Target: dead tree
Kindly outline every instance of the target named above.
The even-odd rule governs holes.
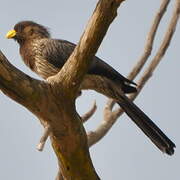
[[[104,118],[98,127],[93,131],[86,133],[83,126],[83,122],[89,119],[96,109],[96,105],[86,114],[81,118],[76,111],[75,104],[76,95],[84,75],[85,75],[93,57],[97,51],[107,31],[109,26],[116,16],[117,14],[117,9],[124,0],[100,0],[97,5],[95,10],[77,46],[65,65],[63,67],[58,74],[48,79],[48,82],[40,81],[32,78],[22,72],[9,63],[5,56],[0,51],[0,88],[3,93],[24,106],[35,115],[36,115],[44,127],[45,131],[38,145],[38,149],[42,150],[48,135],[50,135],[51,142],[60,166],[60,170],[56,179],[79,179],[84,179],[88,180],[99,179],[99,178],[93,166],[89,153],[89,147],[99,141],[109,130],[123,112],[120,108],[113,110],[114,102],[113,100],[109,100],[106,105],[104,111]],[[168,47],[174,33],[179,16],[180,10],[180,1],[176,0],[176,2],[171,20],[158,51],[147,68],[138,82],[138,92],[129,97],[133,100],[138,95],[145,84],[152,75],[155,69],[164,55]],[[149,32],[143,54],[128,76],[128,78],[133,80],[143,67],[151,53],[154,39],[159,23],[165,12],[170,0],[162,0],[161,5],[154,19],[150,32]]]

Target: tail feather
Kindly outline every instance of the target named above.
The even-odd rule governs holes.
[[[136,124],[151,140],[161,151],[171,155],[174,153],[175,144],[158,128],[149,117],[132,102],[125,96],[123,96],[122,98],[121,96],[121,101],[117,103],[123,108],[123,109],[127,114]],[[123,102],[122,100],[123,97]]]

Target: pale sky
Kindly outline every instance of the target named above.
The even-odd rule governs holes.
[[[180,27],[179,24],[170,46],[165,56],[150,80],[136,100],[135,102],[166,134],[175,143],[177,147],[173,156],[168,156],[160,152],[126,115],[122,115],[117,122],[103,140],[90,149],[92,160],[97,172],[102,180],[153,180],[179,180],[180,176],[179,166],[180,168],[180,135],[179,131],[180,127],[179,113],[180,88],[179,81],[180,55]],[[22,106],[7,98],[4,94],[0,93],[0,139],[1,143],[0,154],[0,180],[36,180],[40,179],[47,180],[51,180],[55,178],[57,171],[57,160],[49,142],[47,143],[43,152],[37,152],[36,147],[43,130],[37,118]],[[23,0],[13,1],[7,1],[1,0],[1,20],[0,38],[1,44],[0,48],[7,57],[11,63],[24,72],[33,77],[38,78],[35,74],[30,71],[23,63],[18,51],[18,45],[12,40],[6,40],[5,35],[18,21],[25,20],[32,20],[49,27],[53,37],[64,39],[77,43],[83,31],[85,26],[95,7],[97,0],[79,0],[75,1],[57,0],[51,1],[35,0],[27,1]],[[156,10],[158,9],[161,1],[159,0],[146,1],[142,0],[126,0],[119,9],[118,16],[111,26],[97,54],[102,59],[113,66],[117,71],[126,76],[143,52],[144,43]],[[95,127],[102,118],[103,114],[102,110],[106,102],[107,98],[92,91],[88,91],[77,101],[78,111],[82,114],[90,108],[94,100],[97,100],[98,110],[91,120],[86,124],[86,129],[91,130]],[[161,24],[155,42],[152,55],[156,53],[170,18],[172,14],[172,10],[175,0],[171,0],[171,3]]]

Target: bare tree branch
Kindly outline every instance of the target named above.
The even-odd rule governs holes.
[[[0,52],[0,88],[3,93],[15,101],[23,105],[28,108],[32,106],[32,110],[36,111],[40,108],[38,108],[39,103],[37,102],[41,102],[41,95],[43,91],[45,83],[41,81],[36,80],[27,75],[13,66],[7,59],[1,51]]]
[[[37,146],[37,150],[39,151],[43,151],[45,143],[46,143],[47,139],[49,136],[51,131],[51,127],[48,125],[44,127],[44,132],[40,140],[40,141]]]
[[[176,28],[180,12],[180,1],[176,0],[176,2],[172,17],[169,24],[163,40],[160,46],[158,51],[155,56],[152,60],[151,63],[146,70],[138,82],[138,92],[128,97],[133,100],[134,100],[140,92],[146,83],[152,75],[160,61],[161,61],[170,43],[174,32]],[[87,133],[88,135],[88,145],[91,146],[98,142],[100,139],[104,137],[106,133],[110,130],[112,126],[116,121],[119,116],[124,112],[121,108],[115,109],[117,110],[112,111],[113,105],[114,105],[113,100],[108,100],[107,104],[104,110],[104,114],[106,114],[106,115],[98,127],[93,131]],[[160,20],[160,16],[156,14],[155,22],[154,22],[147,39],[147,43],[146,44],[144,53],[135,67],[128,77],[131,79],[135,78],[135,77],[140,71],[143,66],[143,65],[150,54],[152,47],[154,37]],[[157,13],[162,15],[164,13],[169,1],[164,0],[161,5],[160,10],[162,10]],[[145,52],[148,51],[148,53]]]
[[[81,117],[81,118],[83,122],[84,123],[92,117],[92,116],[95,112],[97,108],[96,101],[94,101],[93,105],[89,111],[82,116]]]
[[[139,86],[138,87],[138,92],[136,94],[132,95],[131,94],[131,99],[135,99],[140,92],[144,86],[145,84],[149,79],[152,75],[155,70],[165,54],[168,48],[173,36],[174,32],[175,32],[179,17],[180,13],[180,1],[178,0],[176,0],[174,10],[173,9],[172,17],[168,26],[167,30],[165,34],[162,42],[156,54],[153,59],[152,59],[150,64],[146,70],[145,71],[143,75],[138,82]]]
[[[87,134],[88,139],[88,143],[89,147],[93,145],[101,139],[108,131],[112,126],[117,118],[115,115],[115,114],[112,110],[112,109],[114,105],[114,101],[111,99],[109,99],[105,107],[104,112],[103,120],[101,121],[100,126],[99,124],[95,131],[89,131]]]
[[[157,11],[153,20],[153,22],[150,29],[149,34],[148,32],[146,42],[144,47],[144,51],[140,58],[130,73],[129,72],[128,79],[132,80],[136,77],[143,67],[146,62],[147,62],[148,58],[151,54],[154,41],[156,33],[163,16],[165,14],[168,4],[169,6],[170,0],[162,0],[159,10]]]

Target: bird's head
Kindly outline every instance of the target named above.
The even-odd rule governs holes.
[[[12,38],[18,42],[20,44],[21,44],[26,41],[29,40],[35,39],[48,38],[50,37],[50,34],[47,29],[43,26],[32,21],[21,21],[15,25],[13,30],[11,30],[6,34],[6,38],[8,38],[8,39]]]

